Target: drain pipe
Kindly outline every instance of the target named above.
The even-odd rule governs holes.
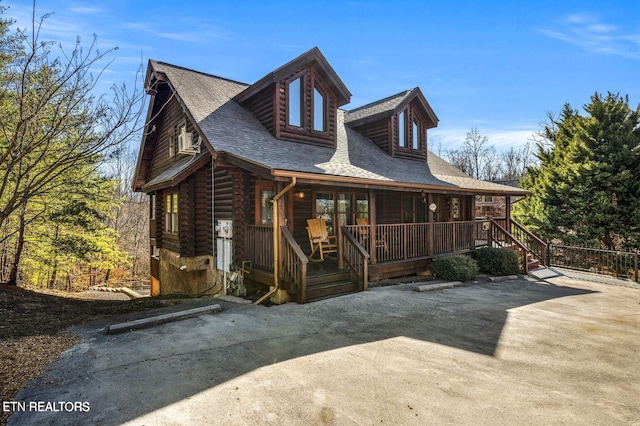
[[[273,251],[274,265],[274,284],[273,289],[266,294],[254,303],[254,304],[258,305],[276,292],[279,287],[279,242],[280,238],[278,205],[278,201],[289,191],[296,185],[297,181],[296,177],[294,176],[289,184],[277,194],[273,197],[273,245],[274,253]]]

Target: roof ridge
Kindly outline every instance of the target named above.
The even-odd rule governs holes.
[[[232,83],[239,84],[246,86],[250,86],[250,84],[242,82],[228,78],[205,72],[185,67],[172,64],[167,62],[151,59],[148,61],[178,69],[199,74],[200,74],[205,76],[227,81]]]
[[[398,97],[402,95],[406,97],[407,95],[415,90],[415,88],[411,89],[407,89],[402,91],[398,93],[384,98],[379,100],[375,101],[369,103],[353,109],[347,111],[347,113],[355,112],[382,103]]]

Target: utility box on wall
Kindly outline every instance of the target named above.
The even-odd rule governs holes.
[[[217,244],[216,269],[226,272],[230,272],[230,264],[233,262],[232,257],[232,239],[217,238]]]
[[[216,259],[217,257],[216,267],[219,271],[230,272],[230,266],[233,262],[232,255],[233,220],[218,220],[218,225],[214,228],[218,235],[216,249],[217,247]]]
[[[216,230],[218,231],[218,237],[221,238],[226,238],[230,239],[233,238],[233,226],[232,220],[218,220],[218,226],[216,226]]]

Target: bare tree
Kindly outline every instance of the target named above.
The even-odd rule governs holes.
[[[25,228],[33,221],[41,217],[48,204],[32,200],[54,199],[76,183],[80,184],[97,170],[100,164],[129,140],[137,136],[141,123],[142,101],[143,94],[137,82],[131,92],[124,84],[111,86],[111,96],[98,96],[94,94],[99,77],[109,64],[108,57],[116,48],[101,53],[96,51],[95,39],[87,50],[82,47],[79,38],[71,53],[61,47],[57,56],[52,52],[53,43],[40,40],[40,32],[47,15],[36,20],[36,9],[34,4],[30,31],[22,30],[11,38],[14,50],[0,60],[0,206],[0,243],[12,239],[14,247],[9,284],[16,284],[17,266],[21,256]],[[9,38],[6,31],[0,31],[0,46],[6,45]],[[99,69],[97,77],[92,74],[93,69]],[[99,67],[106,60],[107,66]]]
[[[140,276],[148,277],[149,259],[149,242],[148,237],[149,215],[149,201],[146,194],[138,192],[133,192],[131,183],[134,175],[137,157],[137,151],[132,150],[120,150],[111,160],[108,165],[111,176],[115,181],[114,197],[120,201],[109,226],[118,232],[118,246],[130,254],[130,264],[127,265],[129,278],[134,279]]]
[[[488,137],[481,134],[477,128],[473,128],[467,133],[464,144],[464,148],[467,153],[471,164],[472,170],[471,176],[477,179],[481,178],[481,172],[485,161],[485,157],[488,153],[489,149],[487,145],[488,141]]]
[[[51,50],[51,43],[39,40],[40,31],[47,14],[36,21],[34,5],[31,34],[21,33],[25,49],[1,67],[2,85],[0,89],[1,110],[0,120],[0,227],[26,202],[34,197],[55,191],[63,181],[81,177],[73,174],[78,165],[95,164],[134,135],[140,125],[142,92],[136,87],[130,93],[125,85],[113,86],[110,100],[106,96],[96,97],[93,92],[98,81],[91,73],[113,50],[101,53],[95,51],[95,39],[86,52],[78,39],[73,52],[67,53],[61,48],[61,54],[55,58]]]
[[[525,176],[528,167],[532,165],[534,161],[533,148],[532,143],[528,143],[518,149],[513,147],[501,154],[501,162],[503,169],[502,180],[519,181]]]
[[[485,151],[479,162],[481,169],[478,175],[479,179],[491,181],[500,179],[503,173],[503,168],[498,154],[494,146],[488,146]]]

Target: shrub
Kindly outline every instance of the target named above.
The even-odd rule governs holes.
[[[507,248],[499,248],[487,247],[476,250],[476,258],[480,271],[489,273],[498,276],[518,274],[520,271],[520,260],[517,252]]]
[[[468,281],[474,279],[478,273],[478,266],[475,260],[467,256],[459,255],[452,255],[435,258],[433,262],[433,272],[437,277],[445,280],[462,281]]]

